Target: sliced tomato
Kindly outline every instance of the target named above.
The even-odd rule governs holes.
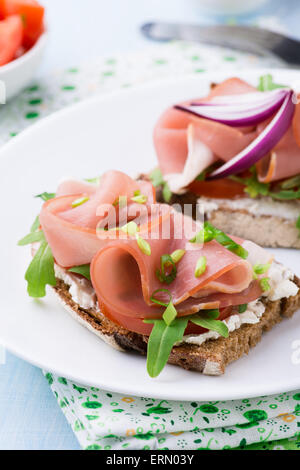
[[[119,315],[114,318],[110,317],[111,320],[123,327],[133,332],[149,336],[153,327],[153,324],[144,323],[142,319],[141,319]],[[208,330],[189,322],[184,334],[202,334]],[[220,309],[220,315],[218,320],[222,320],[226,318],[235,312],[234,308],[230,306],[222,309]]]
[[[24,28],[23,45],[26,49],[32,47],[42,33],[44,28],[44,7],[39,4],[36,0],[0,0],[0,13],[1,11],[1,3],[3,6],[3,13],[5,17],[17,14],[21,16],[23,23]]]
[[[211,198],[221,198],[232,199],[236,197],[241,197],[245,196],[244,185],[230,179],[226,178],[212,181],[195,181],[191,183],[188,187],[190,191],[198,195]]]
[[[9,17],[4,20],[0,21],[0,66],[6,64],[15,58],[17,54],[18,50],[22,44],[23,29],[21,17],[17,15],[14,15]]]
[[[5,19],[6,15],[6,7],[5,9],[6,0],[0,0],[0,20]]]

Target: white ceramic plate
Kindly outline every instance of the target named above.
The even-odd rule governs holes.
[[[220,80],[226,77],[218,72],[218,76],[189,77],[178,81],[166,81],[89,100],[64,110],[40,122],[14,139],[0,151],[1,244],[2,248],[0,279],[1,293],[0,342],[17,355],[45,369],[80,382],[127,394],[179,400],[222,400],[270,394],[300,388],[300,365],[293,365],[291,360],[293,342],[300,339],[300,312],[292,319],[283,322],[265,335],[262,342],[246,356],[229,366],[224,377],[207,377],[194,372],[188,372],[174,366],[167,366],[158,378],[152,380],[147,376],[145,358],[132,354],[116,352],[71,318],[55,300],[51,292],[44,300],[34,301],[27,296],[24,274],[30,259],[29,249],[17,247],[15,242],[27,233],[32,222],[40,207],[40,201],[31,197],[43,191],[53,191],[63,176],[93,177],[110,168],[117,168],[134,175],[141,171],[146,171],[154,167],[156,160],[152,144],[152,130],[157,117],[166,106],[176,101],[206,94],[210,80]],[[276,250],[276,257],[291,267],[300,276],[300,251],[290,250]],[[274,78],[283,83],[295,81],[300,75],[294,71],[275,71]],[[254,71],[245,71],[240,75],[256,84],[259,73]]]

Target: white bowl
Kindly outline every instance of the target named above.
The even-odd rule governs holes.
[[[41,61],[47,40],[47,32],[44,32],[40,37],[32,48],[20,57],[7,64],[0,67],[0,81],[4,82],[6,90],[6,101],[7,101],[16,95],[29,84],[35,73]]]

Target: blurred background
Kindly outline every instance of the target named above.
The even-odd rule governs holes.
[[[140,25],[144,22],[153,20],[201,23],[238,23],[255,24],[291,34],[300,38],[299,20],[300,16],[300,0],[162,0],[40,0],[46,9],[46,20],[49,28],[50,36],[45,60],[40,72],[51,71],[55,68],[66,67],[104,55],[140,50],[150,44],[139,32]]]

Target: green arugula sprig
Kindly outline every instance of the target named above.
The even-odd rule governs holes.
[[[228,337],[229,332],[227,326],[221,321],[217,320],[220,314],[219,310],[210,310],[202,311],[197,314],[183,317],[177,317],[177,313],[172,301],[172,297],[170,293],[167,289],[159,289],[152,294],[151,299],[158,304],[166,307],[162,319],[145,319],[143,323],[154,324],[148,341],[147,356],[147,370],[150,377],[157,377],[166,365],[171,352],[174,345],[182,340],[189,321],[206,329],[215,331],[223,337]],[[169,303],[162,302],[153,296],[159,292],[164,292],[168,294],[170,299]]]
[[[299,215],[296,222],[296,227],[299,231],[299,235],[298,235],[300,239],[300,215]]]
[[[167,182],[164,181],[163,176],[160,169],[156,167],[149,175],[149,177],[154,187],[162,186],[162,192],[165,203],[169,203],[171,199],[172,195],[172,193]]]
[[[48,284],[52,286],[56,286],[56,281],[54,269],[54,260],[51,249],[46,240],[43,231],[39,229],[40,225],[39,216],[37,216],[32,225],[29,233],[18,242],[19,247],[34,243],[39,243],[39,247],[34,256],[25,274],[25,279],[27,282],[27,291],[30,296],[36,298],[44,297],[46,294],[46,285]],[[55,197],[55,193],[45,192],[35,196],[41,198],[44,202]]]
[[[18,242],[18,246],[24,246],[36,242],[40,243],[39,247],[32,260],[25,274],[25,279],[27,282],[27,291],[30,296],[36,298],[44,297],[46,293],[45,289],[47,284],[55,287],[56,283],[54,268],[54,261],[51,249],[46,240],[41,229],[38,231],[33,231],[27,235]]]
[[[83,264],[85,265],[74,266],[68,269],[68,271],[84,276],[86,279],[91,280],[90,271],[90,264]]]
[[[244,259],[248,258],[248,251],[246,250],[240,245],[233,240],[227,235],[223,232],[212,225],[210,222],[206,221],[204,224],[204,228],[197,233],[196,236],[189,240],[192,243],[204,243],[208,242],[212,240],[216,240],[220,244],[230,251],[234,253]]]

